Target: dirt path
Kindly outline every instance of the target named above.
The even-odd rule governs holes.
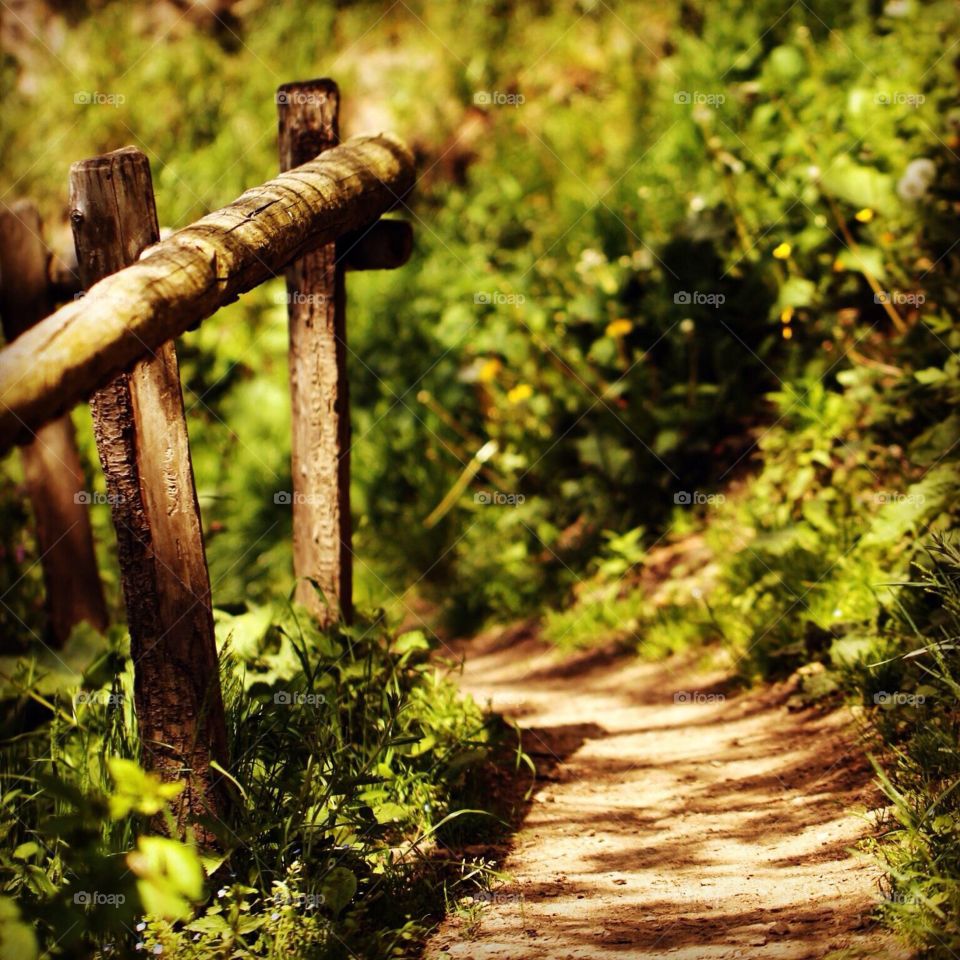
[[[428,944],[425,957],[486,958],[710,958],[900,958],[908,956],[868,919],[879,898],[878,871],[847,851],[872,825],[863,811],[882,802],[870,786],[870,771],[854,745],[846,713],[789,712],[784,687],[734,696],[725,690],[722,674],[708,675],[670,664],[644,664],[592,653],[564,662],[528,634],[517,630],[481,638],[471,644],[461,686],[480,702],[517,719],[525,732],[525,748],[550,770],[501,863],[511,880],[484,900],[451,916]]]

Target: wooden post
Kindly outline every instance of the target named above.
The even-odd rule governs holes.
[[[28,496],[32,505],[45,588],[49,640],[57,647],[64,645],[75,625],[85,620],[102,633],[107,627],[108,617],[98,570],[88,508],[89,497],[78,452],[72,419],[68,413],[38,428],[31,442],[22,448],[21,455]],[[42,221],[34,203],[21,200],[0,212],[0,318],[5,338],[10,342],[50,313],[55,304],[48,278],[49,253],[42,238]]]
[[[145,764],[167,780],[186,781],[175,805],[179,834],[191,827],[199,843],[213,846],[216,837],[199,818],[221,816],[225,799],[221,780],[210,766],[211,760],[226,763],[226,731],[213,626],[210,586],[189,448],[176,351],[169,340],[95,394],[91,401],[98,448],[111,498],[134,666],[135,705]],[[135,261],[159,234],[148,160],[139,150],[127,148],[72,165],[70,175],[71,215],[81,280],[85,288]]]
[[[292,495],[294,572],[297,579],[296,599],[308,607],[324,626],[341,616],[349,622],[352,615],[352,567],[349,480],[350,425],[346,360],[345,291],[343,267],[337,262],[336,241],[319,247],[293,263],[287,271],[292,412]],[[332,80],[325,79],[282,85],[277,92],[280,165],[283,172],[305,163],[338,144],[339,89]]]

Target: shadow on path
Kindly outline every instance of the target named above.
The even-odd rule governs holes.
[[[462,689],[520,723],[524,748],[539,769],[536,788],[520,810],[517,830],[492,852],[510,880],[472,906],[469,921],[455,914],[445,921],[425,949],[427,958],[584,958],[609,956],[645,958],[822,958],[834,954],[883,960],[908,956],[870,919],[880,897],[879,870],[852,850],[875,826],[870,810],[883,805],[844,711],[789,710],[790,684],[742,693],[721,673],[699,673],[687,662],[641,663],[609,648],[562,659],[540,642],[529,623],[478,638],[470,644],[461,683]]]

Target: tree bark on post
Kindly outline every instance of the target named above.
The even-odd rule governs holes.
[[[167,780],[186,783],[175,804],[178,833],[192,832],[202,846],[215,845],[215,835],[201,820],[221,817],[225,802],[224,785],[210,761],[226,762],[226,732],[211,604],[211,594],[187,433],[177,358],[173,341],[167,341],[91,398],[95,433],[113,513],[134,665],[135,705],[145,765]],[[143,250],[160,239],[148,160],[139,150],[127,148],[72,165],[70,174],[71,216],[82,285],[86,288],[137,260]]]
[[[68,413],[41,426],[21,452],[25,481],[35,520],[37,542],[43,574],[49,638],[56,647],[63,646],[75,625],[85,620],[102,633],[107,627],[108,617],[98,570],[84,481],[72,419]],[[50,255],[43,240],[41,218],[34,203],[21,200],[0,212],[0,318],[6,340],[10,342],[52,312],[54,302],[48,277]]]
[[[292,409],[292,493],[294,573],[297,579],[296,599],[309,608],[321,624],[328,625],[340,617],[349,622],[352,616],[352,567],[350,499],[350,432],[346,353],[344,266],[338,263],[336,242],[328,243],[306,254],[287,269],[290,350],[289,354]],[[339,91],[334,81],[326,79],[282,85],[278,91],[280,168],[283,172],[305,163],[338,144]]]

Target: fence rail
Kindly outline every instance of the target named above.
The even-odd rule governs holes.
[[[60,308],[0,351],[0,453],[29,440],[39,426],[80,402],[149,351],[189,329],[247,291],[277,275],[306,252],[368,226],[399,203],[414,185],[414,158],[400,141],[389,135],[355,138],[247,192],[228,206],[205,217],[147,250],[137,262],[99,282],[81,299]]]

